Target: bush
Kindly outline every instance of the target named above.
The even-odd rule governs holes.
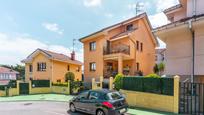
[[[52,83],[52,86],[57,86],[68,87],[68,83]]]
[[[0,90],[3,90],[4,91],[6,86],[4,85],[0,85]]]
[[[32,80],[31,82],[32,84],[32,88],[33,86],[36,87],[50,87],[50,80]]]
[[[122,78],[125,76],[122,74],[117,74],[114,79],[114,82],[113,82],[115,86],[115,89],[119,91],[122,87]]]
[[[67,72],[65,75],[65,82],[68,82],[68,80],[73,81],[74,81],[75,77],[74,73],[72,72]]]
[[[161,78],[159,75],[155,74],[150,74],[146,76],[144,77],[146,78]]]

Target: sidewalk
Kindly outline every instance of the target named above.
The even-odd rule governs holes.
[[[18,96],[6,97],[0,97],[0,102],[7,101],[9,102],[14,101],[42,101],[40,100],[45,101],[58,101],[67,102],[74,96],[69,95],[55,94],[39,94],[37,95],[22,95]]]

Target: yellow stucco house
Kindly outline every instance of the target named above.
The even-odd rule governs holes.
[[[70,57],[66,55],[53,52],[41,49],[37,49],[32,53],[25,59],[21,62],[25,63],[25,80],[28,81],[31,79],[38,80],[50,80],[53,82],[65,82],[65,77],[64,77],[67,72],[73,72],[75,75],[75,80],[82,80],[82,63],[79,61],[75,60],[75,53],[73,52],[71,53],[71,57]]]
[[[110,76],[114,76],[114,74],[121,73],[127,75],[133,76],[137,75],[139,71],[142,71],[144,75],[148,74],[153,73],[153,67],[155,63],[155,48],[158,44],[157,40],[151,31],[152,29],[151,25],[145,12],[144,13],[124,21],[108,27],[80,39],[83,44],[84,48],[84,75],[85,81],[90,81],[92,77],[97,79],[101,76],[104,76],[104,78],[109,78]]]

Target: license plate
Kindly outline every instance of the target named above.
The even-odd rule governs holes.
[[[127,110],[124,108],[120,110],[120,113],[123,113]]]

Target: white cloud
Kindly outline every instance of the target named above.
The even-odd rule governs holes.
[[[101,5],[102,1],[103,0],[83,0],[83,3],[85,7],[96,7]]]
[[[50,23],[46,22],[42,24],[43,27],[50,31],[58,33],[60,35],[62,35],[64,30],[59,28],[59,25],[55,23]]]
[[[164,0],[166,1],[162,0],[157,0],[156,6],[157,10],[155,11],[160,12],[166,9],[179,3],[178,0]]]
[[[152,26],[154,28],[164,25],[169,23],[169,22],[165,14],[163,13],[156,13],[158,14],[148,16]]]
[[[18,64],[22,63],[20,61],[24,59],[35,50],[38,48],[40,48],[56,52],[65,54],[70,56],[71,50],[72,52],[71,48],[67,48],[63,46],[59,45],[51,45],[44,43],[41,42],[32,38],[31,36],[25,35],[20,35],[12,36],[4,33],[0,33],[0,55],[1,53],[0,60],[0,64]],[[83,61],[83,51],[84,50],[80,49],[76,51],[76,59],[82,61]]]

